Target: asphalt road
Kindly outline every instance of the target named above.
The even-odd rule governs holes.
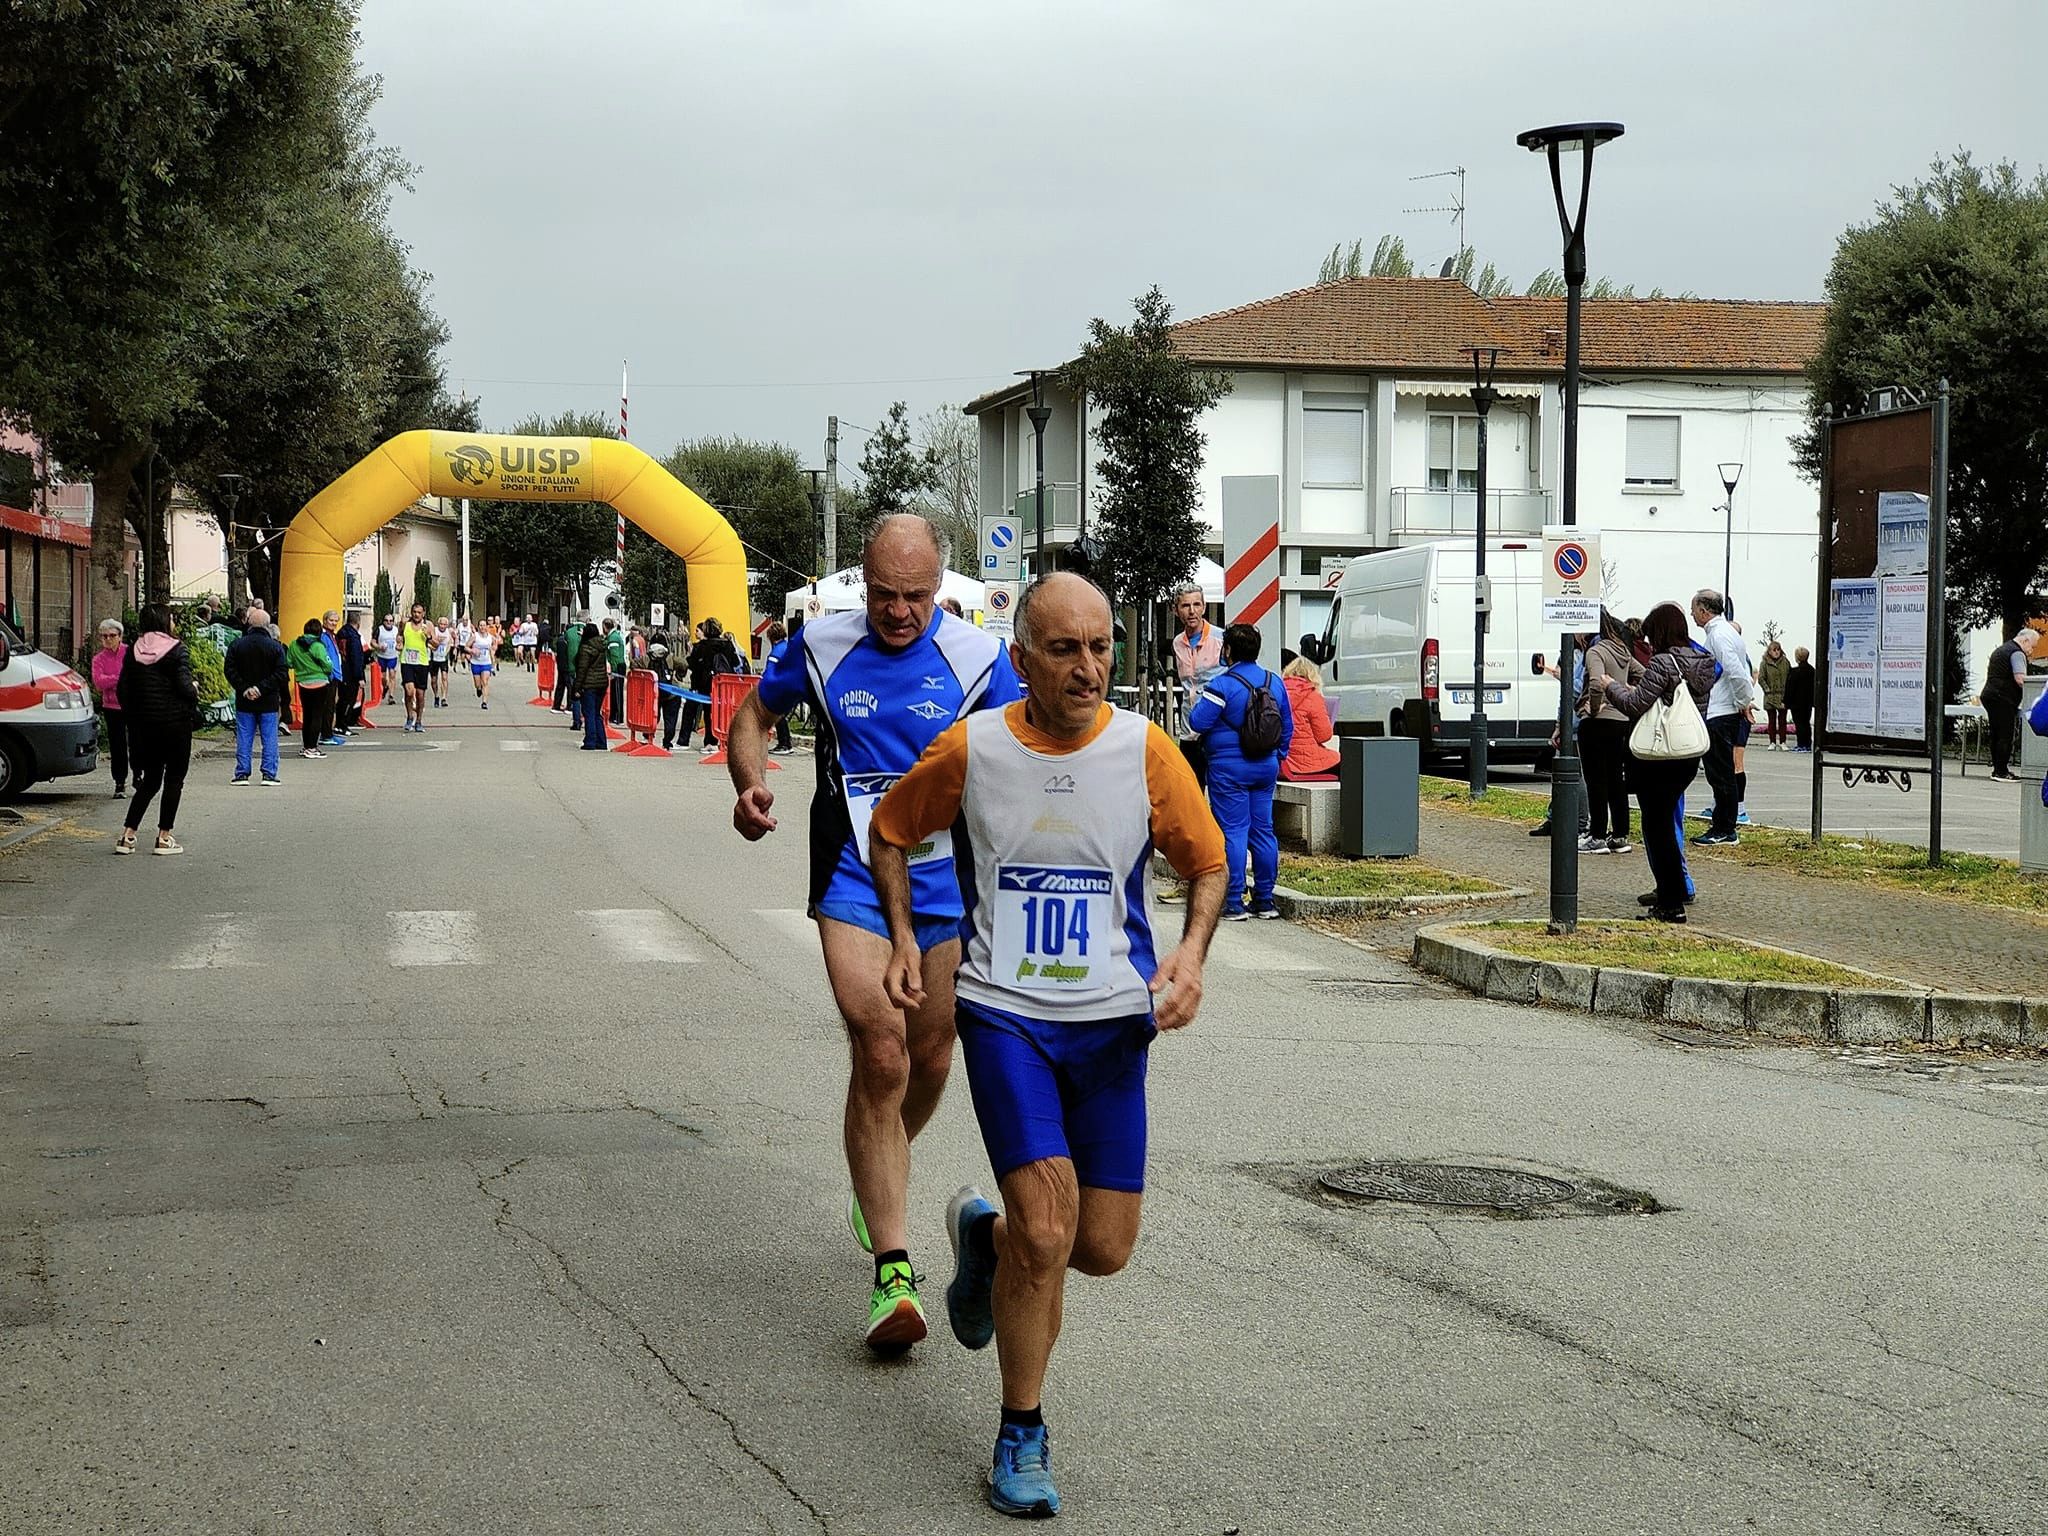
[[[89,1532],[960,1532],[1001,1529],[979,1492],[995,1422],[995,1362],[938,1336],[893,1366],[863,1358],[866,1261],[846,1237],[838,1125],[844,1049],[801,906],[804,760],[779,776],[786,830],[754,849],[734,838],[720,769],[579,753],[553,716],[502,705],[485,718],[459,700],[423,742],[389,731],[316,764],[287,757],[282,790],[230,789],[223,759],[201,759],[180,825],[183,859],[109,858],[116,803],[69,799],[84,824],[0,855],[0,1530],[55,1536]],[[2016,1532],[2048,1530],[2038,1467],[2048,1416],[2040,1285],[2048,1266],[2048,1072],[2036,1064],[1680,1044],[1651,1030],[1473,1001],[1325,934],[1252,924],[1219,935],[1203,1017],[1154,1051],[1147,1228],[1126,1274],[1075,1282],[1046,1404],[1069,1529],[1087,1532]],[[1651,1192],[1662,1213],[1510,1220],[1319,1197],[1316,1170],[1379,1157],[1501,1164]],[[917,1262],[943,1277],[942,1207],[955,1185],[987,1174],[959,1083],[916,1151]]]

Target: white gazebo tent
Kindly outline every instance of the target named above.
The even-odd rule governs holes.
[[[786,593],[784,619],[801,615],[808,619],[827,613],[860,608],[865,604],[865,587],[862,569],[855,567],[839,571]],[[939,598],[953,597],[970,618],[984,607],[985,587],[982,582],[949,569],[944,572],[939,592]]]

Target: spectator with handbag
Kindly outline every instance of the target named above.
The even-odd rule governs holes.
[[[1715,658],[1693,646],[1685,613],[1672,603],[1658,604],[1645,618],[1644,631],[1654,655],[1635,683],[1611,675],[1605,682],[1605,699],[1622,715],[1637,722],[1630,736],[1629,778],[1637,793],[1645,849],[1657,886],[1644,899],[1647,919],[1684,924],[1688,893],[1678,840],[1677,806],[1709,747],[1703,713],[1715,686]]]

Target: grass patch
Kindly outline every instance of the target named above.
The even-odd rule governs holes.
[[[1546,819],[1549,811],[1549,794],[1490,788],[1475,800],[1468,787],[1448,780],[1425,777],[1421,782],[1419,799],[1422,806],[1475,815],[1488,819],[1507,820],[1532,824]]]
[[[1828,835],[1816,847],[1803,833],[1777,828],[1752,826],[1741,828],[1741,841],[1734,846],[1708,849],[1687,848],[1687,857],[1721,859],[1743,865],[1773,868],[1811,877],[1874,884],[1977,903],[2048,914],[2048,879],[2021,871],[2017,863],[1974,853],[1945,851],[1941,867],[1928,868],[1926,849],[1914,845]]]
[[[1496,892],[1503,888],[1492,881],[1443,871],[1411,860],[1353,860],[1333,858],[1283,857],[1279,867],[1279,882],[1306,895],[1330,897],[1402,897]]]
[[[1544,961],[1636,969],[1676,977],[1857,986],[1886,985],[1884,979],[1828,962],[1745,944],[1740,941],[1641,923],[1585,923],[1572,935],[1553,935],[1537,924],[1492,923],[1467,925],[1464,929],[1488,944],[1511,953]]]

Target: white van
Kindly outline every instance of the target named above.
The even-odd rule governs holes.
[[[1338,734],[1417,736],[1425,756],[1469,751],[1473,703],[1475,549],[1472,541],[1446,541],[1393,549],[1353,558],[1344,567],[1318,655]],[[1492,602],[1483,681],[1491,760],[1546,762],[1560,700],[1556,680],[1532,672],[1533,659],[1554,649],[1557,637],[1544,634],[1541,623],[1541,541],[1506,539],[1488,542],[1486,564]]]
[[[35,780],[93,772],[97,766],[98,725],[88,685],[74,670],[29,646],[0,620],[0,804],[14,799]]]

